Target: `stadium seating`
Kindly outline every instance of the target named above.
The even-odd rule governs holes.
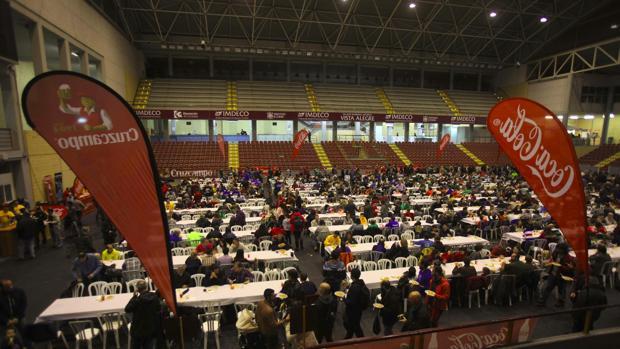
[[[227,90],[225,81],[217,80],[194,80],[172,79],[156,79],[151,81],[151,92],[146,107],[151,108],[173,109],[180,108],[194,109],[221,110],[225,109],[226,97]]]
[[[457,90],[448,90],[446,92],[457,107],[462,115],[471,116],[487,116],[490,110],[498,101],[496,96],[488,92],[469,91]]]
[[[588,153],[579,159],[581,163],[591,165],[595,165],[604,160],[610,157],[620,151],[620,144],[612,144],[610,145],[602,145]]]
[[[385,109],[378,98],[375,91],[374,87],[370,86],[358,85],[319,84],[313,84],[319,106],[321,111],[338,112],[380,113],[385,113]]]
[[[309,111],[310,109],[303,86],[304,85],[299,83],[279,82],[255,81],[237,81],[238,110],[265,111]]]
[[[489,165],[507,165],[511,163],[508,157],[504,153],[500,151],[498,143],[493,142],[489,143],[473,142],[466,142],[461,144],[464,146],[486,164]]]
[[[185,171],[198,170],[217,170],[224,169],[228,167],[226,158],[222,155],[216,142],[160,142],[158,143],[153,143],[153,150],[156,162],[160,170],[181,170]]]
[[[384,90],[391,103],[395,113],[400,114],[408,113],[430,115],[453,115],[447,106],[438,95],[436,91],[432,89],[409,88],[397,87],[386,87]]]
[[[311,144],[307,142],[303,144],[296,158],[292,161],[293,146],[292,142],[272,142],[268,141],[264,142],[258,141],[252,142],[243,142],[239,143],[239,164],[240,168],[274,167],[282,169],[301,170],[306,169],[311,170],[315,168],[322,168],[321,164]]]
[[[439,158],[437,155],[438,145],[434,142],[405,142],[401,143],[398,143],[398,147],[402,150],[411,161],[414,166],[427,166],[450,165],[456,165],[475,166],[475,162],[466,155],[453,144],[448,144],[444,150],[443,154]]]

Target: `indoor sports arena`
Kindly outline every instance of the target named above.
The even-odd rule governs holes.
[[[0,0],[0,349],[121,348],[362,349],[613,348],[620,335],[620,119],[620,5],[611,0]]]

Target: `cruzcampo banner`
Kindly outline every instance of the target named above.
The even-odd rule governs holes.
[[[487,128],[497,141],[501,148],[535,192],[542,203],[557,223],[564,236],[575,252],[577,259],[577,269],[588,273],[588,255],[587,250],[585,198],[580,169],[572,140],[561,121],[549,110],[539,103],[523,98],[510,98],[497,103],[489,113],[487,120]]]
[[[152,280],[172,311],[176,311],[176,302],[171,280],[172,266],[163,201],[159,189],[159,177],[147,136],[139,120],[135,116],[131,107],[112,89],[98,81],[82,74],[62,71],[52,71],[37,76],[28,83],[22,95],[22,104],[28,124],[48,142],[79,178],[137,254]]]
[[[298,131],[295,135],[293,141],[293,148],[294,146],[293,152],[290,160],[294,160],[297,156],[299,152],[309,133],[306,129],[305,129]]]
[[[444,151],[446,147],[449,143],[451,138],[449,134],[444,134],[441,139],[439,143],[437,155],[437,158],[440,158]]]

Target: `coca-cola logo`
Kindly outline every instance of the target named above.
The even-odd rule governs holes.
[[[294,145],[295,148],[299,149],[303,143],[306,137],[307,133],[307,131],[300,131],[296,136],[295,142]]]
[[[566,194],[571,187],[575,178],[576,171],[573,166],[559,163],[555,160],[542,143],[543,132],[538,124],[526,116],[526,110],[519,104],[517,107],[516,117],[513,119],[509,117],[504,120],[496,119],[492,121],[493,127],[499,128],[499,133],[509,145],[509,146],[531,172],[540,182],[545,193],[552,198],[558,198]]]
[[[501,327],[498,332],[494,333],[476,334],[478,333],[469,332],[458,335],[453,335],[448,337],[450,344],[449,349],[479,349],[488,348],[504,344],[506,340],[506,335],[508,331],[508,327]]]

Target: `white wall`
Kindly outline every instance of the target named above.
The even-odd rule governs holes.
[[[528,84],[528,98],[536,101],[544,105],[558,115],[566,115],[569,111],[569,107],[572,88],[572,77],[568,77],[552,80],[547,80],[539,82],[533,82]]]

